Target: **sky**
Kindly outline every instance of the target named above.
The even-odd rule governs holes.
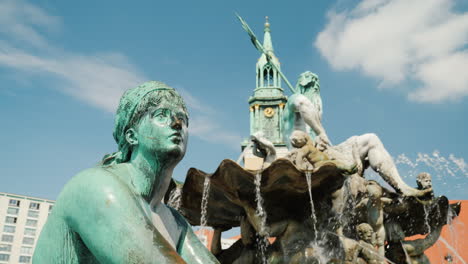
[[[238,159],[240,152],[240,142],[249,136],[249,120],[248,99],[255,87],[255,64],[260,55],[235,17],[235,11],[243,17],[261,40],[266,15],[269,19],[274,49],[284,73],[293,85],[300,73],[309,70],[319,75],[323,105],[323,124],[333,144],[337,144],[354,135],[376,133],[395,160],[401,174],[409,185],[415,186],[415,175],[426,170],[433,175],[434,191],[451,199],[468,199],[467,135],[468,131],[468,2],[463,0],[436,0],[288,1],[96,1],[0,0],[0,139],[0,191],[52,199],[56,198],[68,180],[80,171],[96,165],[104,155],[117,150],[112,135],[116,106],[123,91],[149,80],[163,81],[177,89],[184,97],[190,112],[189,142],[187,154],[174,173],[174,178],[183,181],[189,168],[194,167],[212,173],[223,159]],[[286,95],[291,94],[283,83]]]

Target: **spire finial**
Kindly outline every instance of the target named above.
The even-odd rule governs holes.
[[[269,18],[268,16],[265,17],[266,21],[265,24],[265,28],[269,28],[270,27]]]

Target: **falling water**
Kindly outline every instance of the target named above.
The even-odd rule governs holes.
[[[449,240],[455,248],[459,248],[458,245],[458,239],[459,237],[463,237],[464,234],[460,234],[460,232],[457,232],[456,227],[456,225],[460,223],[458,220],[453,218],[457,215],[456,214],[452,208],[450,206],[447,215],[447,223],[448,235],[447,239],[449,239]]]
[[[358,244],[359,246],[370,250],[368,251],[373,254],[373,255],[377,257],[385,263],[396,264],[387,258],[378,254],[379,253],[375,250],[376,249],[371,247],[364,245],[366,244]],[[327,231],[325,231],[329,234],[331,234],[338,237],[342,239],[348,239],[346,236],[340,235],[333,232]]]
[[[356,199],[352,192],[351,187],[351,177],[347,177],[344,182],[342,195],[343,207],[340,212],[339,215],[339,220],[341,226],[342,224],[343,228],[345,228],[349,226],[348,224],[352,222],[355,216]]]
[[[328,250],[324,247],[323,243],[322,242],[324,241],[313,241],[310,245],[314,250],[314,256],[318,261],[319,264],[323,264],[328,263],[330,259]]]
[[[268,238],[269,236],[266,230],[266,220],[267,216],[263,206],[263,199],[261,195],[260,189],[261,185],[261,174],[260,172],[255,175],[255,189],[256,197],[255,197],[257,205],[256,208],[256,214],[260,219],[260,223],[259,238],[257,238],[257,243],[259,247],[259,251],[262,264],[266,264],[267,262],[266,256],[266,252],[268,245]]]
[[[439,240],[443,243],[444,243],[447,248],[452,251],[455,256],[462,262],[460,263],[466,264],[466,263],[454,248],[442,237],[439,237]]]
[[[243,151],[240,155],[237,161],[238,164],[240,165],[242,161],[243,158],[248,150],[249,149],[252,147],[253,143],[254,142],[250,141],[249,142],[246,146]]]
[[[308,171],[306,173],[306,177],[308,188],[309,195],[311,207],[311,216],[313,227],[314,236],[314,240],[317,240],[317,226],[316,228],[317,219],[315,214],[315,210],[313,201],[312,192],[311,173],[312,172]]]
[[[177,187],[173,189],[170,194],[168,203],[167,204],[178,211],[179,211],[181,205],[182,189]]]
[[[442,243],[446,245],[446,247],[452,251],[454,255],[458,258],[464,263],[466,263],[459,255],[457,251],[458,248],[460,250],[458,243],[459,238],[463,238],[465,236],[464,232],[459,229],[459,228],[463,228],[464,231],[464,225],[459,219],[455,218],[454,219],[455,213],[449,206],[448,214],[447,212],[447,217],[448,237],[447,235],[445,240],[441,236],[439,239]],[[449,239],[450,243],[447,241]]]
[[[395,164],[397,165],[399,170],[404,169],[402,175],[403,178],[410,178],[415,179],[418,174],[422,172],[429,172],[433,177],[433,181],[435,180],[445,185],[449,180],[454,182],[451,186],[451,190],[462,193],[464,189],[464,183],[468,177],[468,168],[467,164],[463,158],[458,158],[451,154],[446,157],[442,156],[439,151],[436,150],[429,154],[423,153],[418,153],[415,159],[413,159],[404,154],[399,154],[395,160]]]
[[[205,177],[203,189],[203,192],[201,206],[201,212],[200,229],[204,229],[206,227],[207,223],[207,208],[209,195],[210,185],[210,179],[209,177]]]
[[[456,178],[456,174],[460,174],[468,177],[467,165],[463,158],[457,158],[451,153],[448,158],[441,156],[439,151],[435,150],[432,154],[420,153],[417,154],[417,157],[414,161],[410,158],[403,154],[398,155],[395,161],[396,164],[402,164],[407,165],[413,169],[414,169],[420,165],[424,165],[435,170],[436,172],[447,174]]]
[[[407,251],[404,246],[402,241],[400,241],[401,247],[403,250],[404,251],[407,264],[411,264],[411,260],[409,255]]]
[[[425,218],[424,222],[427,229],[427,233],[431,233],[431,227],[429,223],[429,213],[430,209],[429,206],[431,205],[427,204],[425,204],[423,205],[424,213],[424,220]]]

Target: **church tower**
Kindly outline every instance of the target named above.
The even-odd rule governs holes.
[[[270,26],[267,16],[264,31],[263,47],[272,58],[269,62],[265,54],[261,55],[256,65],[256,87],[252,96],[248,99],[250,114],[250,135],[262,130],[266,138],[275,145],[278,157],[282,157],[288,152],[282,136],[281,126],[283,109],[287,101],[287,97],[284,95],[284,91],[281,87],[281,78],[278,72],[272,65],[273,63],[280,70],[280,63],[274,52],[270,30]],[[261,159],[253,155],[251,150],[246,150],[244,158],[244,166],[249,169],[257,169],[256,167],[261,166]],[[243,150],[247,146],[248,142],[244,142],[242,145]]]

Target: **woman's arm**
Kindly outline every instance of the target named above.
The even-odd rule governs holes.
[[[70,228],[79,235],[90,252],[102,263],[186,263],[156,229],[142,208],[141,203],[145,201],[131,191],[129,187],[115,175],[103,169],[96,168],[85,171],[74,177],[64,189],[61,200],[66,203],[65,216]]]

